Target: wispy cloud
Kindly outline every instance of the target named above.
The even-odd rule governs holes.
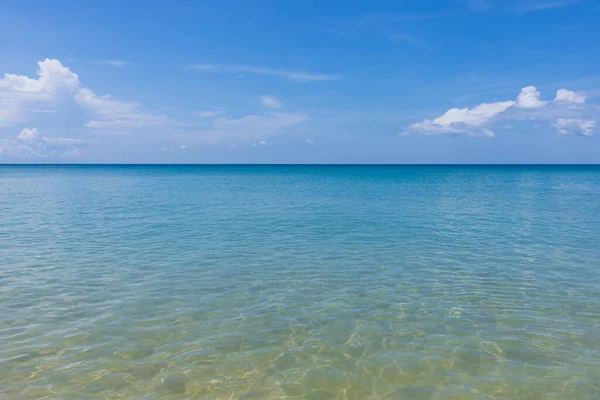
[[[270,108],[279,109],[283,107],[283,103],[277,98],[272,96],[262,96],[260,100],[262,105],[263,105]]]
[[[274,76],[296,81],[304,81],[308,82],[313,81],[327,81],[341,79],[343,76],[338,75],[289,70],[245,65],[226,65],[204,64],[197,64],[186,67],[189,70],[194,70],[218,72],[226,72],[247,73],[252,74]]]
[[[218,70],[218,66],[213,64],[197,64],[190,66],[186,67],[186,69],[191,70],[213,71],[217,71]]]
[[[108,96],[99,96],[91,90],[86,88],[80,88],[75,95],[76,102],[89,110],[99,118],[98,120],[91,120],[86,123],[86,127],[91,128],[111,129],[112,128],[134,128],[158,125],[166,123],[168,118],[163,115],[157,114],[147,113],[141,110],[141,106],[137,103],[120,101]]]
[[[514,5],[514,10],[519,13],[523,13],[559,8],[567,6],[584,1],[586,0],[530,0],[526,1],[520,1]]]
[[[502,9],[520,14],[559,8],[586,1],[588,0],[514,0],[510,1],[502,0],[465,0],[469,7],[478,11],[486,11],[494,9]]]
[[[131,63],[126,61],[118,60],[101,60],[97,62],[97,64],[109,66],[119,68],[132,67],[135,65]]]
[[[216,109],[218,110],[203,110],[199,111],[196,113],[199,117],[204,118],[214,118],[220,115],[224,114],[225,110]]]

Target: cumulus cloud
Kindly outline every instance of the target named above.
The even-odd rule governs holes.
[[[18,140],[26,142],[33,142],[37,140],[38,132],[39,131],[35,128],[24,128],[17,137]]]
[[[60,90],[68,90],[72,91],[78,88],[80,83],[78,75],[74,73],[68,68],[62,65],[59,60],[47,58],[43,61],[38,62],[38,72],[37,70],[38,79],[33,79],[26,76],[6,73],[3,80],[0,81],[0,86],[16,92],[41,92],[54,93]]]
[[[445,134],[465,134],[472,137],[494,137],[493,126],[496,122],[505,121],[509,119],[525,121],[538,120],[549,122],[555,121],[554,125],[560,133],[577,133],[588,136],[592,135],[595,125],[595,121],[588,116],[594,113],[595,108],[585,107],[586,94],[582,92],[575,92],[565,89],[558,90],[554,101],[544,101],[540,99],[540,93],[534,85],[522,88],[515,102],[511,100],[492,103],[483,103],[472,108],[453,108],[438,117],[411,124],[399,135],[407,135],[414,133],[426,135]],[[512,125],[505,124],[496,126],[506,129],[512,129]]]
[[[59,60],[50,59],[46,59],[38,62],[37,79],[26,77],[28,76],[6,73],[0,81],[0,125],[11,125],[23,120],[26,109],[31,105],[52,104],[55,100],[56,96],[60,94],[73,92],[79,85],[79,77],[68,68],[62,65]],[[45,107],[41,109],[48,111]]]
[[[36,103],[52,103],[56,101],[58,95],[66,94],[71,97],[80,105],[90,111],[100,119],[87,122],[86,126],[95,128],[128,127],[140,127],[165,123],[166,117],[141,111],[140,104],[119,101],[108,96],[98,96],[90,89],[82,87],[78,75],[65,66],[58,59],[46,59],[38,62],[37,79],[31,78],[26,76],[7,73],[0,82],[0,124],[9,125],[21,120],[27,104]]]
[[[411,130],[421,133],[430,134],[461,133],[465,131],[465,127],[474,127],[483,125],[499,114],[505,111],[510,107],[514,105],[515,101],[505,101],[507,102],[485,103],[481,104],[472,109],[466,108],[461,109],[455,108],[449,110],[441,116],[431,120],[426,120],[410,125]]]
[[[283,105],[281,101],[275,97],[271,96],[262,96],[260,99],[262,105],[266,106],[267,107],[276,109],[280,109],[284,106]]]
[[[65,137],[52,137],[40,136],[37,128],[24,128],[16,137],[0,140],[0,155],[16,158],[27,158],[31,157],[42,158],[54,156],[58,156],[63,158],[67,156],[71,157],[79,155],[79,148],[75,146],[96,143],[95,140]]]
[[[99,131],[132,132],[136,129],[160,126],[160,131],[156,129],[144,131],[154,135],[164,131],[169,138],[180,142],[171,149],[178,151],[186,150],[187,145],[181,143],[225,143],[230,145],[255,142],[259,145],[265,145],[268,137],[280,134],[310,119],[309,115],[301,112],[285,112],[275,111],[283,107],[282,102],[274,96],[260,96],[261,104],[273,110],[264,114],[235,117],[224,115],[224,110],[218,109],[199,111],[198,116],[211,119],[212,127],[201,131],[193,130],[198,125],[178,121],[164,115],[145,110],[140,103],[119,100],[109,95],[102,95],[91,89],[83,86],[78,75],[56,59],[46,59],[38,63],[37,76],[31,77],[9,73],[0,78],[0,126],[11,126],[32,117],[34,112],[42,111],[47,112],[62,111],[67,106],[79,108],[90,116],[83,126],[94,130],[83,131],[92,136]],[[87,146],[100,143],[93,137],[89,138],[41,135],[37,128],[26,128],[11,137],[0,139],[2,154],[19,157],[32,156],[45,157],[69,152],[74,156]],[[302,76],[288,71],[272,70],[267,74],[281,75],[285,72],[290,79],[322,79],[317,76]],[[260,70],[248,70],[248,72],[268,73]],[[204,66],[208,70],[214,67]]]
[[[5,156],[15,158],[30,158],[28,157],[42,158],[46,156],[48,152],[45,146],[40,142],[24,143],[18,140],[7,139],[3,140],[0,140],[0,156]]]
[[[575,103],[580,104],[584,104],[586,100],[586,94],[582,92],[574,92],[569,90],[563,89],[559,89],[556,94],[555,101],[561,101]]]
[[[568,134],[580,134],[586,136],[593,136],[595,131],[596,123],[594,120],[580,119],[558,118],[554,124],[554,126],[559,133],[567,135]]]
[[[529,86],[522,89],[517,99],[516,105],[521,108],[528,109],[534,109],[543,107],[549,102],[540,100],[540,93],[535,86]]]
[[[487,122],[496,115],[505,111],[515,103],[512,101],[505,101],[507,102],[485,103],[481,104],[472,109],[465,108],[461,109],[453,108],[440,117],[436,118],[433,122],[439,125],[445,126],[449,126],[453,124],[464,124],[472,126],[479,126]]]

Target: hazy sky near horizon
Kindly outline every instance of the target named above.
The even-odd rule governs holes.
[[[600,0],[517,0],[321,1],[176,1],[65,1],[0,0],[0,162],[274,163],[600,163]]]

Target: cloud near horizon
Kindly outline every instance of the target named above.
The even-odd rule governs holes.
[[[100,144],[102,135],[108,133],[115,134],[144,133],[143,143],[146,147],[154,140],[176,140],[180,137],[186,138],[186,142],[176,144],[176,148],[182,148],[188,140],[192,143],[249,142],[280,134],[287,129],[310,119],[310,115],[300,112],[274,112],[284,106],[276,96],[260,96],[260,104],[273,110],[262,115],[253,114],[237,117],[227,115],[224,109],[200,110],[195,114],[202,119],[212,120],[210,129],[194,129],[194,123],[174,119],[162,113],[146,110],[140,103],[118,100],[109,95],[99,95],[91,89],[82,86],[78,75],[56,59],[46,59],[38,62],[37,77],[31,78],[27,76],[7,73],[0,81],[0,127],[8,128],[30,121],[34,112],[63,110],[59,105],[74,106],[90,118],[78,128],[78,134],[84,137],[70,137],[48,135],[40,136],[38,128],[22,128],[18,134],[13,133],[8,137],[0,138],[0,156],[57,156],[63,152],[75,156],[82,146]]]
[[[57,156],[68,158],[77,157],[80,153],[80,148],[76,146],[96,144],[98,141],[91,139],[86,139],[66,137],[54,137],[40,136],[37,128],[25,128],[14,138],[0,140],[0,155],[43,158]]]
[[[594,136],[596,126],[594,110],[585,106],[587,95],[582,92],[575,92],[565,89],[558,89],[554,101],[545,101],[540,99],[541,95],[540,91],[534,86],[528,86],[523,88],[515,100],[511,100],[491,103],[483,103],[471,108],[452,108],[436,118],[413,123],[400,133],[401,137],[412,134],[432,135],[443,134],[464,134],[471,137],[484,137],[491,138],[496,137],[491,129],[495,122],[511,120],[529,120],[552,121],[557,131],[563,134],[580,134],[586,136]]]

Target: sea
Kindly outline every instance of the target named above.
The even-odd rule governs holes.
[[[505,400],[600,400],[600,166],[330,166],[90,165],[0,165],[0,399],[296,399]]]

